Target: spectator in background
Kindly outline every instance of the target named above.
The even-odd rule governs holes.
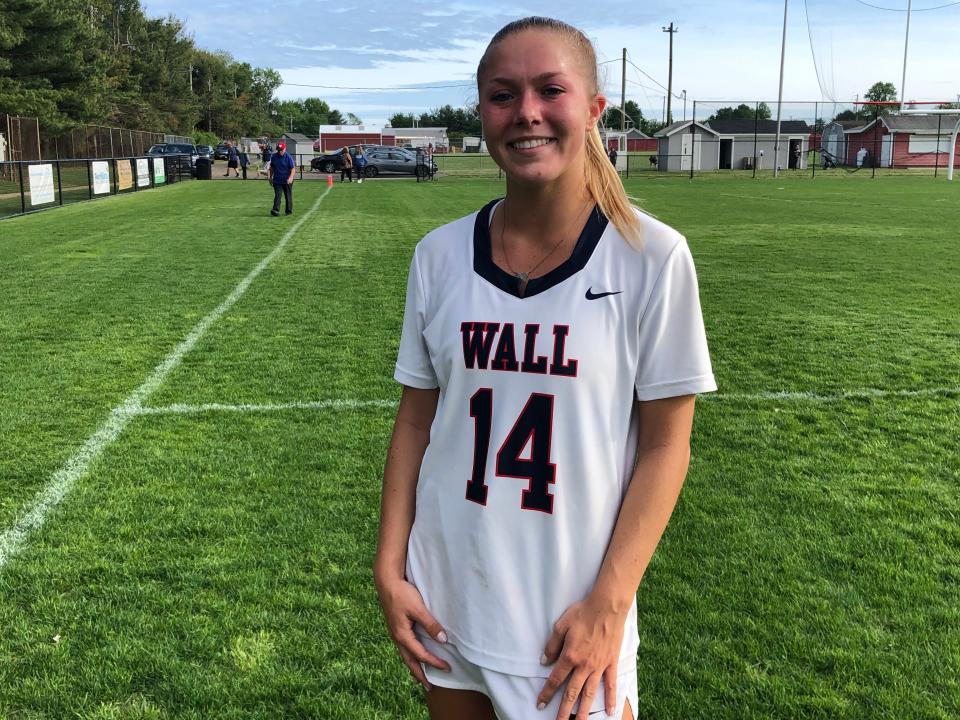
[[[277,144],[277,151],[271,158],[269,166],[269,179],[274,189],[274,202],[271,212],[271,216],[278,216],[280,208],[280,198],[282,192],[285,202],[285,214],[290,215],[293,211],[293,201],[292,186],[294,179],[295,164],[293,159],[286,151],[285,143],[281,142]]]
[[[239,163],[241,170],[243,179],[246,180],[247,178],[247,170],[249,163],[249,158],[246,150],[239,152]]]
[[[362,146],[358,146],[355,158],[354,159],[354,163],[358,180],[358,184],[363,182],[364,170],[367,164],[367,159],[364,154]]]
[[[265,140],[260,143],[262,165],[261,166],[261,173],[267,174],[269,170],[269,164],[273,154],[269,144],[266,140]]]
[[[342,162],[340,182],[343,182],[345,177],[352,184],[353,159],[347,147],[344,147],[341,151]]]
[[[227,143],[227,172],[223,175],[228,178],[230,169],[234,169],[235,177],[241,176],[238,169],[239,165],[239,153],[236,147],[229,140]]]
[[[615,169],[617,165],[618,153],[616,147],[610,147],[608,153],[608,157]]]

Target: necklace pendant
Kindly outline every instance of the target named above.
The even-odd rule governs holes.
[[[514,275],[518,281],[519,286],[518,289],[518,293],[522,298],[525,294],[525,290],[526,290],[529,279],[528,273],[522,272],[518,272]]]

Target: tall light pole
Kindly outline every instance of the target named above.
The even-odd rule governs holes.
[[[906,109],[903,104],[906,102],[905,85],[906,80],[907,58],[911,12],[912,6],[912,0],[908,0],[905,43],[902,78],[900,91],[901,109]]]
[[[787,23],[788,0],[784,0],[784,14],[780,72],[777,114],[777,118],[774,159],[774,177],[778,177],[779,173],[779,153],[781,129],[782,105],[784,70]]]
[[[673,56],[673,36],[678,30],[674,25],[672,21],[669,26],[662,28],[662,31],[669,33],[670,38],[669,47],[669,58],[668,81],[666,105],[666,123],[669,125],[672,121],[671,107],[672,93],[672,78]]]
[[[625,94],[626,72],[626,56],[627,52],[626,48],[622,48],[622,70],[621,93],[621,132],[625,132]]]
[[[687,91],[684,89],[680,91],[683,98],[684,105],[683,118],[684,122],[686,120],[687,98]]]

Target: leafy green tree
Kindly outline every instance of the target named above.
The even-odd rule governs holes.
[[[872,102],[893,102],[897,100],[897,91],[895,86],[889,82],[876,82],[868,89],[864,96],[868,100]]]
[[[398,128],[408,128],[413,127],[415,118],[413,114],[395,113],[389,117],[388,121],[391,127]]]
[[[771,109],[765,102],[761,102],[756,106],[752,107],[749,105],[742,103],[735,108],[729,106],[718,109],[714,114],[707,118],[708,122],[712,120],[747,119],[754,119],[755,117],[762,120],[770,119],[772,115]]]
[[[104,101],[106,57],[97,41],[97,31],[84,17],[81,0],[4,0],[0,13],[0,110],[9,113],[38,117],[44,130],[57,132],[68,128],[77,122],[95,120],[102,117],[106,109]]]

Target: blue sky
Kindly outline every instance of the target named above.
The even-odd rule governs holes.
[[[698,118],[715,109],[715,100],[777,99],[784,2],[780,0],[614,2],[610,0],[522,4],[500,0],[456,2],[365,0],[274,0],[268,3],[239,0],[199,3],[194,0],[142,0],[150,16],[174,15],[182,20],[201,48],[227,51],[238,60],[279,70],[286,84],[277,93],[280,98],[321,97],[343,112],[353,112],[369,123],[383,123],[394,112],[418,112],[447,103],[457,106],[476,100],[472,82],[476,64],[492,34],[508,21],[530,14],[548,14],[578,26],[593,40],[605,69],[607,96],[619,104],[622,48],[627,47],[627,98],[636,101],[648,116],[661,117],[667,81],[668,35],[660,29],[672,21],[680,30],[674,37],[674,93],[687,90],[687,114],[692,114],[692,100],[698,99]],[[784,101],[852,100],[879,79],[901,86],[907,0],[789,0]],[[906,84],[908,99],[957,100],[960,89],[960,3],[928,11],[951,0],[913,0]],[[813,105],[784,107],[784,117],[812,117]],[[674,118],[683,115],[683,101],[674,99]],[[425,85],[451,87],[416,89]]]

